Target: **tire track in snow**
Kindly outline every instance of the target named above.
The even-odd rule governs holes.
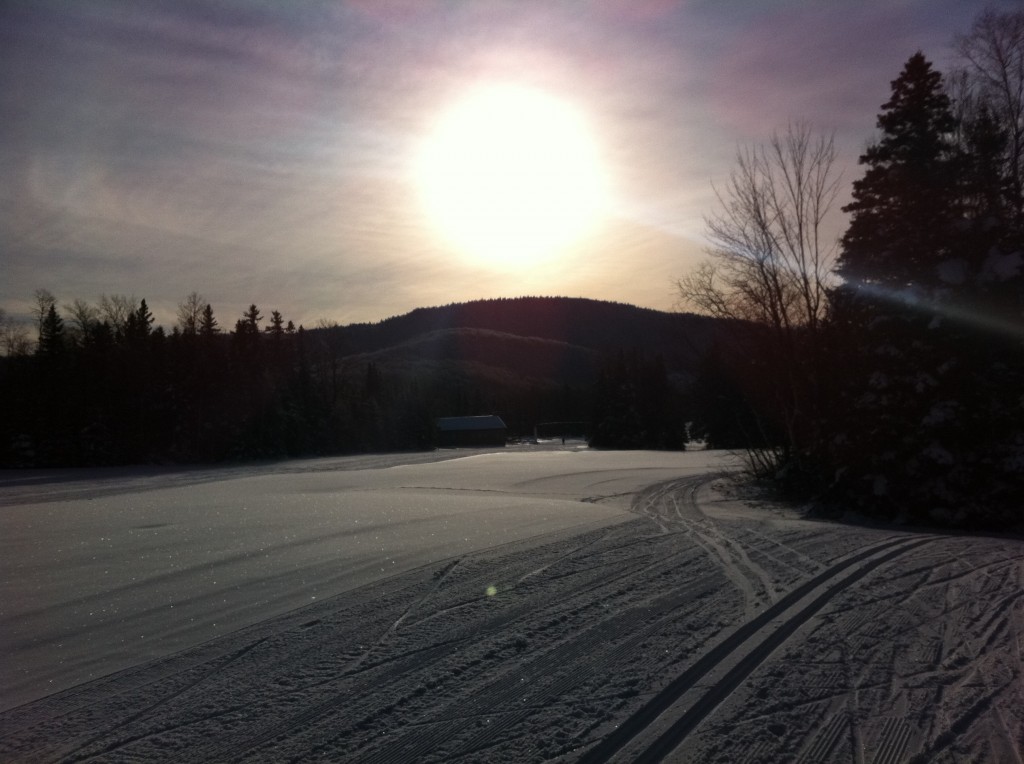
[[[933,542],[932,538],[900,538],[873,545],[830,566],[821,573],[793,590],[772,606],[741,626],[680,675],[611,733],[579,758],[581,764],[607,762],[653,727],[658,720],[706,677],[725,671],[724,675],[697,697],[675,721],[657,726],[656,739],[638,751],[630,750],[622,760],[659,761],[675,750],[698,725],[755,669],[831,599],[881,565],[918,547]]]

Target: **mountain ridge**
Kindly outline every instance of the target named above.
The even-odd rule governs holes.
[[[565,297],[522,297],[489,299],[420,308],[373,323],[358,323],[326,330],[330,344],[352,362],[374,363],[385,368],[426,370],[446,365],[473,364],[556,384],[579,384],[593,377],[602,362],[620,352],[637,352],[650,357],[661,356],[671,376],[689,378],[699,357],[713,339],[718,322],[712,318],[686,313],[672,313],[615,302]]]

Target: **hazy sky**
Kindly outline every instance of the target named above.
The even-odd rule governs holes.
[[[687,271],[701,251],[702,217],[714,208],[712,185],[728,175],[738,145],[761,140],[793,119],[836,132],[847,184],[860,175],[854,161],[872,135],[877,113],[905,60],[919,48],[943,71],[954,61],[952,38],[966,31],[986,3],[967,0],[604,0],[591,2],[455,0],[293,0],[5,0],[0,9],[0,304],[13,314],[26,313],[35,288],[48,288],[63,302],[118,292],[146,299],[162,324],[171,326],[176,303],[194,289],[211,302],[222,326],[231,327],[249,302],[310,326],[320,317],[345,323],[377,320],[423,306],[489,297],[548,294],[608,299],[668,310],[674,303],[672,280]],[[456,251],[425,212],[412,177],[415,155],[438,116],[467,89],[490,83],[526,85],[567,103],[589,126],[607,175],[612,208],[581,241],[529,269],[506,268]]]

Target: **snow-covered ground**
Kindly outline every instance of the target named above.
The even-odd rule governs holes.
[[[729,499],[725,454],[618,453],[526,447],[435,462],[453,454],[326,460],[186,473],[128,473],[77,481],[70,475],[0,481],[0,647],[3,662],[0,761],[302,761],[318,758],[363,762],[500,761],[1020,761],[1024,742],[1024,540],[962,536],[811,521],[790,510]]]

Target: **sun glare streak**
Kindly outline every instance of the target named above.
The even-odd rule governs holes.
[[[438,120],[421,147],[414,172],[420,196],[430,221],[463,255],[493,267],[506,269],[535,265],[581,238],[598,223],[608,208],[608,182],[596,140],[583,117],[567,103],[538,90],[510,85],[494,85],[474,90],[447,111]]]
[[[895,290],[876,285],[860,282],[855,285],[856,290],[888,302],[932,314],[933,318],[932,328],[938,328],[937,319],[944,318],[951,321],[969,325],[988,332],[1018,338],[1024,338],[1024,324],[998,316],[982,312],[978,309],[932,299],[912,289]]]

